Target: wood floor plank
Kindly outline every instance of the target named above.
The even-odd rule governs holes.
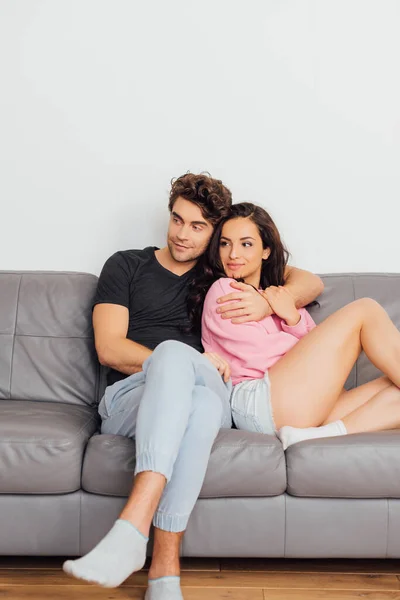
[[[66,575],[60,568],[59,570],[53,569],[49,570],[45,569],[2,569],[0,572],[0,589],[3,586],[17,586],[21,585],[28,586],[34,586],[38,585],[43,586],[87,586],[87,583]],[[147,584],[148,573],[142,570],[128,578],[123,585],[125,587],[145,587]]]
[[[261,572],[226,572],[188,571],[181,574],[181,582],[183,587],[217,588],[241,588],[278,589],[308,589],[378,591],[393,591],[400,592],[400,577],[393,574],[313,573]],[[88,585],[65,575],[62,571],[50,570],[20,569],[21,570],[3,569],[0,573],[0,587],[13,585],[48,586]],[[121,587],[145,587],[147,583],[147,572],[141,571],[131,576],[123,583]]]
[[[263,590],[259,589],[231,588],[192,588],[184,587],[182,588],[185,600],[264,600]]]
[[[132,588],[104,589],[89,585],[81,586],[44,586],[40,585],[36,586],[0,586],[0,596],[2,600],[100,600],[143,600],[145,592],[145,588]]]
[[[268,571],[316,573],[322,572],[353,573],[364,573],[368,574],[379,573],[400,574],[400,559],[297,559],[267,558],[229,558],[220,560],[221,571]]]
[[[5,586],[0,587],[0,598],[7,600],[118,600],[143,600],[145,592],[145,588],[122,588],[107,590],[88,585],[82,586],[26,586],[23,585],[19,586]],[[185,600],[263,600],[263,590],[228,588],[208,588],[204,589],[196,588],[184,588]]]
[[[263,590],[264,594],[264,600],[400,600],[400,592],[390,591],[354,591],[332,590],[301,590],[284,589],[280,590]]]
[[[222,572],[215,574],[203,572],[194,573],[190,572],[182,574],[182,586],[216,587],[246,587],[270,589],[311,589],[366,590],[393,591],[400,592],[400,582],[399,577],[393,574],[372,574],[314,573],[260,572]]]
[[[185,600],[400,600],[400,560],[359,560],[233,559],[183,558],[181,580]],[[64,574],[61,567],[65,557],[0,557],[0,600],[143,600],[147,583],[148,571],[144,569],[128,578],[120,588],[108,590],[79,581]]]

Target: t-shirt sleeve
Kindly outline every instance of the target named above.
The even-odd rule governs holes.
[[[131,275],[127,264],[122,254],[118,251],[108,259],[104,265],[99,278],[96,293],[93,302],[92,307],[98,304],[105,303],[115,304],[123,306],[129,309],[130,287]]]
[[[312,330],[316,325],[314,321],[311,316],[305,308],[300,308],[299,310],[300,316],[301,314],[300,320],[296,325],[292,326],[287,325],[285,321],[281,319],[281,326],[283,331],[291,334],[300,339]]]

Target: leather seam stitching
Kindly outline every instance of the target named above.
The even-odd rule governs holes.
[[[17,337],[41,338],[58,339],[82,339],[93,340],[92,336],[80,336],[58,335],[51,335],[29,334],[25,334],[15,333],[14,336]],[[3,334],[6,335],[10,335],[8,334]]]
[[[284,558],[286,558],[287,537],[287,494],[284,494],[284,513],[285,511],[284,518]]]
[[[17,322],[19,307],[20,292],[21,288],[22,278],[22,274],[20,277],[17,295],[17,303],[15,317],[12,348],[11,355],[10,375],[9,382],[9,397],[11,400],[12,396],[12,378],[14,359],[14,353],[16,333]]]
[[[286,490],[288,495],[297,498],[310,498],[314,499],[323,498],[327,498],[333,500],[349,499],[368,500],[384,500],[393,499],[398,500],[400,495],[392,496],[378,496],[370,495],[366,496],[365,494],[361,495],[348,495],[332,496],[330,492],[330,494],[319,494],[315,495],[309,494],[305,495],[304,493],[300,494],[302,495],[294,493],[293,486],[288,486]]]
[[[238,498],[252,499],[253,498],[277,498],[284,494],[286,490],[281,491],[274,494],[269,494],[265,493],[259,494],[253,494],[245,495],[236,493],[232,494],[216,495],[204,495],[200,494],[197,500],[206,500],[210,499],[213,500],[229,498],[235,499]],[[102,496],[111,497],[129,497],[130,491],[124,492],[124,496],[121,496],[120,492],[105,491],[99,487],[95,485],[91,485],[89,481],[89,485],[82,485],[82,490],[88,493],[95,493]]]
[[[85,430],[87,426],[94,423],[98,420],[92,417],[87,421],[85,422],[75,435],[70,439],[66,441],[50,440],[44,440],[40,439],[28,441],[26,440],[22,440],[6,439],[2,438],[0,441],[0,445],[4,443],[20,444],[27,445],[33,444],[50,445],[60,447],[64,447],[70,445],[77,440]]]
[[[390,499],[387,499],[387,521],[386,540],[386,546],[385,559],[389,558],[388,557],[389,545],[389,534],[390,514]]]
[[[79,521],[78,542],[78,552],[80,557],[82,553],[82,489],[80,490],[79,505],[79,517],[78,521]],[[82,487],[82,475],[81,477],[81,489]]]
[[[355,387],[358,387],[358,357],[355,363]],[[353,275],[351,278],[353,293],[353,301],[357,300],[356,299],[355,287]]]

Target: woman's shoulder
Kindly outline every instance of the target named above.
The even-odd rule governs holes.
[[[223,277],[213,282],[206,295],[204,305],[205,308],[209,307],[215,304],[218,298],[234,291],[230,284],[235,279]]]
[[[211,296],[217,293],[219,294],[223,293],[224,294],[229,293],[234,291],[230,284],[231,282],[235,281],[233,278],[221,277],[214,282],[209,289],[206,296],[210,295]]]
[[[220,331],[221,327],[224,329],[229,328],[231,322],[227,319],[222,319],[222,315],[216,312],[216,308],[219,306],[218,299],[236,290],[229,285],[234,279],[226,277],[221,277],[221,278],[213,282],[207,293],[203,307],[202,318],[203,335],[208,328],[215,328],[216,324],[218,324],[217,329]]]

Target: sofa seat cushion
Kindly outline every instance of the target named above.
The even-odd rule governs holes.
[[[97,430],[99,420],[97,412],[94,408],[56,402],[1,400],[0,405],[0,494],[56,494],[73,492],[81,488],[81,475],[83,455],[89,438]]]
[[[290,446],[286,452],[288,487],[288,493],[295,496],[308,497],[351,498],[400,498],[400,430],[357,434],[306,441]]]
[[[280,495],[286,488],[286,470],[283,450],[280,442],[273,436],[230,429],[221,429],[214,443],[200,497],[205,498],[227,497],[268,496]],[[89,442],[83,465],[82,484],[83,489],[90,493],[123,497],[128,496],[131,490],[135,465],[135,443],[131,439],[120,436],[103,434],[92,437]]]

